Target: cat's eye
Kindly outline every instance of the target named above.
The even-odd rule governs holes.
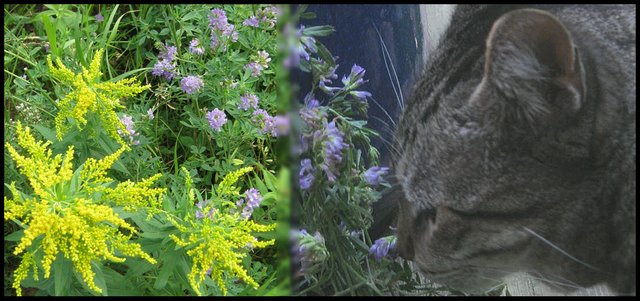
[[[427,230],[430,224],[434,224],[436,221],[436,208],[428,208],[421,210],[418,214],[414,222],[414,226],[416,231],[421,232]]]

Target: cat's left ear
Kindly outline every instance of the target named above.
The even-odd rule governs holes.
[[[554,16],[544,11],[535,9],[520,9],[505,14],[494,23],[486,41],[485,63],[483,80],[474,93],[470,101],[477,102],[481,105],[490,105],[497,97],[481,97],[489,90],[500,96],[498,101],[505,101],[517,111],[519,117],[525,117],[528,121],[537,120],[546,116],[560,116],[573,115],[582,107],[585,97],[585,85],[583,69],[577,50],[569,33],[563,24]]]

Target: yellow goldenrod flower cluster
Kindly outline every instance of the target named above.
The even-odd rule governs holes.
[[[263,248],[274,244],[275,240],[260,241],[253,236],[253,232],[266,232],[274,230],[277,224],[265,225],[257,224],[253,220],[241,218],[240,213],[226,208],[217,208],[213,206],[224,202],[218,201],[209,203],[201,208],[202,212],[206,212],[206,217],[199,219],[190,218],[185,221],[188,226],[177,224],[174,218],[170,220],[182,232],[180,237],[173,235],[169,235],[178,246],[184,247],[192,260],[192,268],[188,278],[191,285],[198,295],[201,295],[200,286],[208,274],[219,286],[224,296],[228,293],[223,276],[225,271],[234,275],[248,284],[257,289],[259,284],[249,276],[242,264],[242,259],[247,256],[249,251],[254,248]],[[240,176],[250,171],[252,167],[247,167],[228,173],[218,186],[218,198],[236,195],[239,189],[234,186]],[[194,199],[189,193],[189,201],[193,203]],[[224,203],[231,203],[227,199]]]
[[[123,205],[131,210],[140,209],[156,209],[160,207],[159,197],[166,190],[148,188],[160,175],[156,175],[138,183],[126,182],[113,188],[107,187],[111,179],[105,177],[107,171],[126,147],[101,160],[89,159],[77,172],[72,172],[73,148],[69,148],[64,158],[58,155],[51,159],[50,142],[37,142],[30,132],[29,127],[24,128],[19,121],[17,127],[18,143],[30,156],[23,156],[9,143],[4,144],[22,174],[26,176],[34,192],[33,196],[20,192],[12,182],[9,187],[13,198],[4,198],[4,220],[15,220],[26,228],[22,237],[14,251],[15,256],[23,253],[21,263],[15,272],[13,286],[16,290],[17,295],[21,295],[21,283],[28,275],[29,268],[33,268],[33,278],[38,279],[38,265],[35,259],[37,254],[42,254],[40,264],[44,271],[45,278],[49,278],[52,263],[60,252],[71,261],[90,289],[98,293],[102,291],[94,282],[94,273],[91,268],[91,260],[108,260],[116,262],[124,262],[123,256],[140,257],[155,265],[155,260],[143,251],[140,245],[128,241],[137,230],[116,214],[111,205]],[[129,199],[124,198],[128,193]]]
[[[103,127],[108,134],[116,139],[121,144],[125,144],[118,133],[118,129],[125,131],[125,127],[118,118],[115,111],[116,108],[125,108],[120,103],[120,98],[134,96],[149,88],[150,84],[142,86],[133,79],[125,79],[115,82],[99,82],[102,74],[100,70],[103,48],[96,52],[88,70],[83,67],[81,73],[76,74],[67,68],[58,57],[56,61],[57,69],[53,64],[51,57],[47,56],[47,63],[53,77],[62,83],[71,87],[72,91],[58,102],[59,111],[55,119],[57,138],[61,139],[71,126],[68,119],[73,119],[78,129],[87,124],[86,114],[91,111],[100,119]]]
[[[240,177],[252,170],[252,167],[245,167],[229,173],[223,178],[216,191],[219,197],[230,196],[236,196],[240,194],[240,188],[236,187],[235,184]]]

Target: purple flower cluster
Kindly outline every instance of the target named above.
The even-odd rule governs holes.
[[[279,137],[288,134],[290,128],[289,117],[282,115],[274,116],[270,116],[265,110],[261,109],[256,109],[253,113],[252,121],[255,125],[259,127],[259,132],[262,134],[270,133],[269,134],[274,137]]]
[[[349,76],[343,76],[342,81],[344,85],[344,90],[349,92],[349,93],[357,98],[362,101],[365,101],[367,97],[371,97],[371,93],[366,91],[358,91],[352,90],[358,87],[364,83],[368,82],[368,80],[364,80],[363,78],[366,70],[358,65],[354,64],[351,69]]]
[[[147,115],[149,120],[153,120],[155,116],[154,115],[152,107],[151,109],[150,107],[147,111]]]
[[[188,94],[192,94],[202,88],[204,84],[203,80],[198,76],[186,76],[188,77],[184,77],[181,81],[181,89]]]
[[[305,159],[301,160],[301,168],[299,173],[299,177],[300,187],[303,190],[308,190],[312,185],[315,178],[314,176],[315,168],[312,167],[310,159]]]
[[[323,161],[320,165],[320,168],[324,170],[330,183],[334,183],[338,174],[338,165],[342,160],[342,150],[348,146],[348,144],[344,143],[344,135],[337,127],[334,120],[326,125],[323,130],[319,130],[314,133],[314,143],[322,143],[322,151]]]
[[[173,61],[176,59],[177,47],[173,46],[169,46],[163,43],[163,49],[158,56],[159,60],[154,66],[152,71],[152,75],[156,76],[160,76],[164,77],[168,81],[170,81],[177,76],[176,67],[176,63]]]
[[[363,173],[363,176],[365,180],[368,184],[372,186],[376,186],[383,182],[383,176],[387,174],[389,170],[389,168],[387,167],[383,167],[373,166]]]
[[[223,110],[220,110],[216,108],[215,109],[207,113],[206,116],[212,129],[215,131],[220,132],[222,127],[227,121],[226,115]]]
[[[256,77],[260,75],[263,69],[262,65],[256,62],[250,62],[244,66],[244,68],[251,71],[251,76]]]
[[[246,111],[247,110],[251,107],[255,109],[258,109],[259,99],[256,95],[247,92],[242,96],[240,98],[240,103],[238,107],[238,108]]]
[[[260,20],[254,15],[252,15],[252,16],[243,21],[243,23],[242,24],[246,26],[257,27],[255,28],[259,27]]]
[[[306,126],[312,129],[316,128],[319,125],[321,125],[323,120],[326,120],[327,116],[326,112],[320,109],[320,105],[319,101],[315,98],[313,94],[307,94],[305,98],[305,108],[300,109],[299,113],[304,122],[305,122]]]
[[[134,123],[132,117],[128,115],[125,114],[120,118],[119,119],[122,124],[125,125],[126,129],[125,128],[126,133],[125,133],[120,129],[117,130],[118,134],[119,134],[124,137],[124,136],[128,136],[131,143],[135,144],[133,145],[138,145],[139,141],[134,139],[139,135],[135,130],[134,127]]]
[[[258,28],[261,22],[267,23],[268,28],[274,28],[277,21],[277,18],[281,13],[280,9],[274,6],[270,6],[258,10],[257,15],[251,15],[250,17],[243,21],[243,25]]]
[[[258,190],[254,188],[251,188],[245,191],[246,201],[246,205],[243,209],[241,215],[245,219],[249,218],[253,212],[254,209],[258,207],[261,202],[263,198],[260,194]],[[239,207],[241,207],[245,201],[245,199],[241,199],[235,204]]]
[[[104,21],[104,16],[100,13],[99,13],[94,16],[96,21],[97,22],[99,23]]]
[[[285,27],[284,34],[285,36],[289,36],[289,41],[294,41],[289,44],[289,56],[285,59],[284,63],[285,67],[289,68],[298,66],[300,63],[300,59],[302,58],[307,61],[311,60],[310,59],[310,53],[317,53],[316,41],[313,37],[304,35],[305,26],[301,25],[299,29],[296,30],[295,34],[291,33],[294,29],[290,27]]]
[[[269,58],[269,53],[263,50],[257,52],[257,53],[254,57],[253,55],[254,60],[244,66],[245,69],[251,71],[251,76],[255,77],[259,76],[264,69],[268,68],[268,64],[271,60],[270,56]]]
[[[397,256],[397,238],[394,236],[386,236],[388,237],[383,237],[375,241],[373,245],[370,248],[369,253],[373,255],[377,261],[381,261],[383,257],[388,255],[392,257]]]
[[[202,47],[197,47],[200,45],[200,41],[198,39],[194,38],[190,43],[189,47],[189,51],[193,54],[198,55],[203,55],[205,51],[206,50]]]
[[[290,239],[292,248],[291,251],[293,262],[300,263],[300,268],[298,272],[303,274],[309,270],[312,266],[325,260],[328,256],[328,252],[325,245],[325,239],[317,230],[312,237],[305,229],[299,230],[294,229],[290,231]]]
[[[196,219],[198,219],[199,220],[204,218],[205,216],[204,211],[203,213],[203,208],[206,207],[206,202],[200,201],[196,204],[197,209],[195,215]],[[207,213],[206,216],[211,219],[213,219],[213,214],[214,214],[216,210],[215,208],[211,208]]]
[[[213,8],[209,17],[209,28],[212,30],[211,35],[211,47],[216,48],[219,44],[219,38],[222,37],[226,40],[230,39],[232,42],[236,42],[238,39],[238,33],[235,29],[234,25],[228,23],[228,19],[224,10],[217,8]],[[226,45],[225,44],[221,50],[226,51]]]

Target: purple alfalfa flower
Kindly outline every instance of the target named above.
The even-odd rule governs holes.
[[[209,27],[213,30],[217,30],[221,31],[225,28],[228,23],[228,19],[224,10],[219,8],[214,8],[211,12],[212,15],[209,15]]]
[[[155,64],[153,69],[152,71],[152,75],[160,77],[164,77],[167,81],[170,81],[177,76],[177,72],[175,72],[176,66],[176,64],[169,61],[164,60],[160,60]]]
[[[251,107],[255,109],[258,109],[259,102],[259,98],[254,94],[246,92],[243,96],[240,97],[240,103],[238,107],[239,109],[244,110],[248,110],[250,106]]]
[[[370,97],[373,95],[369,92],[365,91],[350,91],[349,93],[357,98],[361,101],[366,101],[367,96],[368,97]]]
[[[388,256],[393,257],[397,256],[397,238],[394,236],[386,236],[388,237],[383,237],[375,241],[373,245],[369,248],[369,253],[373,255],[377,261],[381,261],[384,257]]]
[[[362,84],[368,82],[364,80],[363,79],[364,75],[366,71],[365,69],[355,64],[351,67],[351,71],[348,77],[344,76],[343,75],[342,82],[346,90],[350,90],[356,88]]]
[[[311,128],[311,129],[319,127],[324,119],[326,119],[327,115],[325,111],[320,109],[320,105],[319,101],[315,98],[313,94],[307,94],[304,100],[306,106],[299,110],[299,114],[305,123],[307,127]]]
[[[247,203],[246,206],[252,208],[250,209],[254,209],[258,207],[261,202],[263,198],[257,189],[253,188],[251,188],[245,191],[245,195],[247,199]]]
[[[218,35],[214,32],[211,33],[211,39],[210,46],[213,50],[214,49],[219,45],[219,40]]]
[[[197,210],[195,215],[196,219],[201,220],[199,219],[203,219],[205,215],[204,214],[202,211],[198,210]]]
[[[213,216],[216,211],[216,209],[214,208],[212,208],[208,211],[207,216],[208,218],[213,219]]]
[[[102,22],[104,21],[104,17],[100,12],[94,16],[97,23],[98,22]]]
[[[257,27],[255,28],[259,27],[260,20],[254,15],[252,15],[252,16],[243,21],[243,23],[242,24],[246,26]]]
[[[337,76],[336,71],[339,66],[340,65],[336,65],[330,68],[329,69],[325,74],[320,75],[319,79],[319,83],[321,82],[325,84],[327,83],[331,84],[333,79],[337,79],[338,78],[338,74]]]
[[[260,75],[263,69],[262,65],[261,65],[258,63],[254,62],[250,62],[243,67],[251,71],[251,76],[256,77]]]
[[[342,160],[342,150],[349,146],[344,141],[344,135],[337,127],[334,120],[333,122],[328,123],[322,131],[318,130],[314,135],[314,141],[321,141],[322,145],[322,150],[323,162],[319,165],[326,172],[329,183],[334,183],[338,173],[337,166]]]
[[[200,42],[198,39],[194,38],[190,43],[189,47],[189,51],[193,54],[198,55],[203,55],[205,51],[203,47],[198,47],[200,43]]]
[[[253,112],[252,122],[259,127],[259,130],[260,134],[270,133],[272,131],[273,125],[273,117],[268,114],[265,110],[261,109],[258,109]]]
[[[205,202],[203,201],[198,201],[200,202],[196,203],[196,207],[201,210],[202,210],[204,205],[205,205]]]
[[[134,124],[133,120],[131,116],[125,114],[120,118],[119,118],[121,123],[126,126],[126,131],[127,131],[126,135],[135,135],[136,133],[135,129],[134,128]],[[118,129],[119,134],[124,135],[120,129]]]
[[[155,116],[154,115],[152,107],[151,109],[150,107],[147,111],[147,115],[149,120],[153,120]]]
[[[215,109],[207,113],[206,116],[212,129],[215,131],[220,132],[222,127],[227,121],[226,115],[223,110],[220,110],[216,108]]]
[[[231,39],[232,42],[237,42],[238,37],[238,33],[235,29],[235,26],[232,24],[228,24],[223,28],[222,33],[222,35],[226,37]]]
[[[363,175],[364,178],[367,183],[372,186],[376,186],[383,182],[384,182],[383,176],[387,174],[390,168],[386,167],[373,166],[364,172]]]
[[[280,137],[284,136],[288,134],[290,129],[290,124],[289,119],[287,115],[277,115],[272,117],[272,121],[271,134],[274,137]]]
[[[302,160],[301,161],[301,168],[299,174],[299,178],[300,188],[303,190],[308,190],[312,185],[315,178],[314,174],[315,170],[312,165],[311,160],[312,159],[304,159]]]
[[[161,50],[161,52],[158,56],[159,59],[165,61],[171,62],[175,60],[176,58],[177,51],[177,47],[175,46],[168,46],[168,44],[163,44],[163,50]]]
[[[202,88],[204,84],[203,80],[198,76],[191,76],[191,75],[183,78],[180,83],[181,84],[181,88],[184,92],[188,94],[192,94]]]
[[[343,89],[344,88],[338,87],[334,87],[326,86],[326,83],[323,81],[319,81],[318,86],[320,89],[322,91],[329,95],[333,95],[334,93]]]

